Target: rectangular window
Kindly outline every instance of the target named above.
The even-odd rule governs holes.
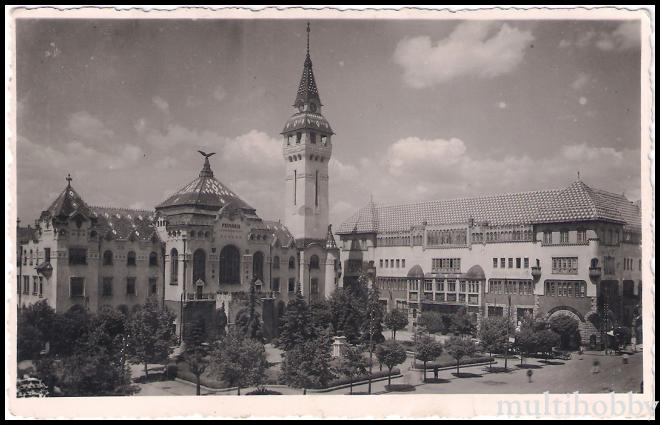
[[[29,276],[23,276],[23,294],[29,294]]]
[[[136,278],[134,277],[129,277],[128,279],[127,277],[126,288],[126,294],[129,295],[136,295]]]
[[[544,232],[543,235],[543,244],[552,244],[552,232]]]
[[[444,281],[442,280],[438,280],[436,283],[436,290],[441,292],[444,291]]]
[[[385,259],[385,268],[389,268],[389,259]]]
[[[502,307],[492,306],[488,306],[488,317],[503,317],[504,315],[504,308]]]
[[[521,258],[516,258],[516,268],[520,269],[522,267],[521,264]]]
[[[299,132],[297,133],[296,134],[296,143],[299,144],[300,144],[302,136],[303,135]]]
[[[615,272],[615,257],[606,256],[605,258],[604,256],[604,273],[607,274],[614,274]]]
[[[493,268],[497,268],[498,266],[498,260],[497,258],[493,258]]]
[[[552,273],[557,274],[578,274],[578,257],[552,257]]]
[[[113,295],[113,278],[111,277],[104,277],[102,283],[102,296],[109,297]]]
[[[323,135],[321,135],[321,142],[323,146],[327,145],[327,136]]]
[[[45,256],[44,260],[46,263],[50,263],[51,248],[44,248],[44,256]]]
[[[273,278],[272,283],[272,290],[276,292],[279,292],[280,290],[280,279],[278,278]]]
[[[560,232],[560,243],[565,244],[569,243],[569,232],[564,230]]]
[[[500,258],[500,268],[505,268],[506,266],[506,259],[504,258]]]
[[[509,258],[508,261],[508,266],[509,268],[513,268],[513,258]]]
[[[157,284],[158,279],[154,277],[150,277],[148,281],[149,287],[149,294],[150,296],[154,296],[158,294],[158,282]]]
[[[295,279],[293,278],[289,278],[288,283],[288,292],[291,293],[295,292]]]
[[[311,287],[310,292],[313,294],[318,294],[319,290],[319,283],[317,278],[312,278],[311,281]]]
[[[39,294],[38,294],[40,298],[43,297],[43,277],[40,276],[39,279]]]
[[[37,276],[33,276],[33,289],[32,293],[33,295],[37,295],[38,293],[38,278]]]
[[[405,259],[402,259],[402,267],[405,268]],[[640,263],[640,271],[641,269],[641,261]]]
[[[461,258],[433,258],[432,261],[432,272],[460,272],[461,266]]]
[[[400,268],[400,260],[398,259],[396,259],[396,268]]]
[[[86,265],[86,254],[87,252],[85,248],[69,248],[69,265]]]
[[[450,281],[448,281],[448,291],[453,292],[457,291],[456,290],[456,282],[452,280]]]
[[[70,280],[70,297],[83,297],[85,293],[84,286],[84,278],[80,277],[71,277]]]
[[[380,262],[380,268],[383,268],[384,263],[383,259],[380,259],[379,264]]]
[[[587,241],[586,230],[578,230],[577,233],[577,242],[580,243],[586,243]]]
[[[312,144],[316,144],[316,133],[312,132],[310,132],[310,140]]]
[[[529,268],[529,258],[525,257],[524,260],[524,267],[525,269]]]

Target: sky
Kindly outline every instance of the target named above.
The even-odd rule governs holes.
[[[630,200],[640,199],[640,27],[636,21],[513,21],[311,20],[310,51],[324,113],[335,132],[330,170],[330,221],[336,226],[369,201],[388,204],[566,187],[579,177],[591,186],[626,195]],[[16,46],[17,122],[17,214],[25,223],[35,220],[66,186],[65,176],[70,172],[73,186],[89,205],[150,209],[197,177],[204,161],[196,150],[218,153],[210,158],[215,177],[231,188],[266,220],[283,217],[284,173],[280,132],[290,116],[305,57],[305,20],[46,20],[17,20]]]

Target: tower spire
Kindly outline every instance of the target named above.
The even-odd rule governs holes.
[[[72,179],[69,173],[66,178],[67,182],[67,187],[71,187],[71,183]]]
[[[308,57],[309,55],[309,51],[310,51],[309,47],[310,43],[310,23],[308,20],[307,25],[306,31],[307,33],[307,47],[306,51]]]
[[[315,107],[321,106],[320,100],[312,68],[312,63],[310,55],[310,23],[307,22],[306,30],[307,34],[306,49],[306,55],[304,63],[303,71],[296,96],[296,98],[293,106],[298,108],[302,105],[307,105],[314,102]]]

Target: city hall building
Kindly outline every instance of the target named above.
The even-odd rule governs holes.
[[[285,304],[299,290],[309,303],[329,296],[338,285],[341,272],[338,249],[329,224],[329,183],[328,166],[332,151],[332,129],[322,114],[322,107],[312,67],[308,37],[307,53],[294,103],[295,112],[287,121],[282,132],[282,154],[286,165],[284,222],[263,220],[253,207],[215,177],[210,160],[212,153],[200,152],[204,158],[201,169],[195,178],[151,210],[139,210],[89,206],[74,188],[70,176],[63,191],[31,226],[17,226],[18,256],[18,304],[22,307],[44,299],[57,311],[65,312],[73,308],[83,308],[95,313],[106,306],[128,311],[153,296],[177,315],[177,328],[179,332],[192,322],[201,323],[207,332],[215,333],[218,309],[224,308],[231,323],[240,307],[245,305],[253,284],[257,292],[266,336],[271,337],[277,333],[277,317],[282,314]]]
[[[463,307],[476,318],[508,315],[518,323],[526,314],[552,316],[565,313],[579,320],[582,340],[586,343],[596,332],[594,324],[606,314],[609,321],[631,326],[641,304],[641,207],[620,195],[593,188],[579,180],[564,189],[538,191],[397,205],[376,205],[371,201],[337,228],[344,272],[344,284],[352,284],[365,269],[375,273],[383,304],[390,310],[397,308],[412,312],[427,311],[454,312]]]

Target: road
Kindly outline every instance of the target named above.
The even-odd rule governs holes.
[[[460,367],[464,377],[454,376],[455,369],[439,371],[439,383],[421,383],[421,371],[406,370],[403,377],[393,379],[393,383],[415,385],[414,391],[394,394],[463,394],[540,393],[548,391],[552,393],[571,393],[577,391],[584,393],[601,393],[614,391],[620,393],[639,391],[642,372],[642,354],[630,355],[628,364],[623,364],[622,356],[605,356],[600,352],[586,352],[581,356],[574,354],[570,360],[557,361],[552,364],[544,364],[536,359],[525,360],[525,365],[530,365],[531,369],[521,369],[517,360],[509,360],[510,372],[489,373],[486,366]],[[149,396],[158,395],[195,395],[195,385],[172,381],[139,384],[141,390],[137,395]],[[385,394],[386,381],[372,382],[372,394]],[[301,390],[289,388],[272,388],[284,394],[302,394]],[[367,384],[353,386],[353,392],[359,394],[367,393]],[[350,389],[346,388],[319,394],[348,394]],[[593,373],[593,362],[596,358],[600,362],[599,373]],[[527,370],[534,371],[530,382],[526,374]],[[216,392],[202,390],[202,394],[212,395]],[[498,360],[494,367],[503,366],[503,360]],[[217,395],[235,395],[234,391]],[[432,372],[428,370],[428,377],[432,378]],[[242,395],[250,390],[243,389]]]

